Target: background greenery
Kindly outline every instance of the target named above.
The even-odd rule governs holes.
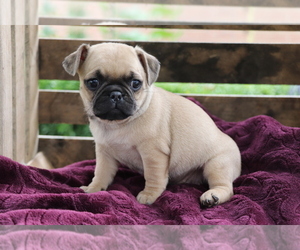
[[[227,94],[250,95],[281,95],[300,94],[299,86],[277,85],[264,85],[242,84],[212,84],[190,83],[156,83],[156,85],[169,91],[177,93],[192,94]],[[126,31],[114,31],[114,29],[99,27],[99,31],[106,39],[135,40],[134,41],[156,39],[174,41],[182,35],[181,31],[174,31],[162,29],[154,29],[150,32],[146,33],[141,33],[138,29],[134,29],[130,32]],[[108,4],[99,3],[99,7],[109,14],[112,13],[122,19],[146,19],[150,17],[159,19],[166,16],[174,20],[179,13],[176,11],[168,9],[168,7],[163,5],[155,5],[152,10],[146,12],[142,9],[138,7],[118,10],[113,8]],[[89,129],[87,125],[53,124],[40,124],[40,134],[45,135],[80,136],[91,136]],[[79,90],[79,81],[39,80],[40,89],[73,90]],[[79,4],[72,3],[68,11],[68,16],[79,17],[87,17],[89,13]],[[69,38],[88,38],[84,27],[69,27],[67,32]],[[48,16],[55,15],[57,10],[50,1],[45,1],[41,9],[41,15]],[[44,26],[40,28],[40,37],[46,37],[53,38],[57,37],[57,32],[52,26]]]

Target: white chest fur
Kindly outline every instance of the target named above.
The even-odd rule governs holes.
[[[143,174],[143,164],[141,156],[136,147],[137,143],[135,133],[133,129],[127,129],[126,126],[119,129],[117,125],[114,129],[110,126],[109,128],[98,124],[97,120],[90,123],[90,128],[94,137],[96,144],[102,145],[102,149],[113,158],[117,160],[120,163],[129,167],[130,168],[135,170]]]

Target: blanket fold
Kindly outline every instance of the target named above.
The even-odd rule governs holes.
[[[230,201],[212,208],[201,208],[199,204],[199,198],[207,187],[199,185],[182,184],[178,185],[168,185],[167,189],[155,203],[149,206],[139,204],[134,197],[144,188],[144,177],[125,167],[120,168],[112,184],[107,191],[90,194],[85,194],[79,187],[90,183],[95,166],[95,160],[89,160],[72,164],[63,168],[52,170],[44,170],[22,165],[0,155],[0,225],[94,225],[99,224],[148,225],[241,225],[300,224],[300,129],[284,126],[270,117],[264,116],[256,116],[240,122],[226,122],[215,116],[211,116],[219,128],[233,138],[239,146],[242,156],[242,175],[234,181],[234,190],[235,194]]]

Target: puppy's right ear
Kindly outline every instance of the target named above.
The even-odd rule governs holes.
[[[86,44],[82,44],[77,50],[65,58],[65,59],[62,64],[66,72],[73,76],[75,76],[76,73],[78,69],[82,64],[85,60],[87,56],[90,45]]]

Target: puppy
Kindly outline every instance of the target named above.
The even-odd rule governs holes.
[[[182,97],[159,88],[153,85],[159,74],[160,64],[157,59],[140,48],[117,43],[104,43],[92,46],[83,44],[73,53],[66,57],[63,63],[64,69],[73,76],[78,73],[80,80],[80,92],[90,124],[90,129],[95,140],[96,154],[96,165],[94,177],[89,185],[81,187],[85,192],[90,193],[105,190],[112,182],[117,171],[119,164],[123,164],[145,176],[145,189],[138,194],[137,199],[141,204],[152,204],[165,190],[168,182],[201,184],[203,180],[208,182],[209,190],[202,194],[200,201],[202,205],[210,207],[228,201],[233,194],[232,182],[240,175],[241,167],[241,159],[239,150],[235,142],[228,136],[220,131],[209,116],[202,109],[192,102]]]

